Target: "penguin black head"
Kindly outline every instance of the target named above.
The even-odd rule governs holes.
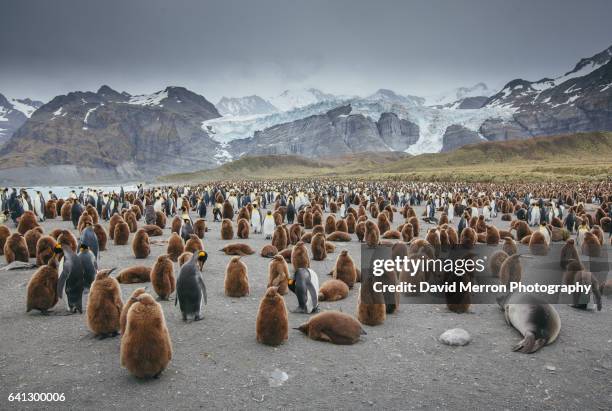
[[[59,254],[57,255],[63,254],[63,252],[62,245],[60,243],[56,243],[53,250],[54,254]]]
[[[295,292],[295,280],[291,278],[288,278],[288,288],[293,292]]]
[[[204,251],[200,251],[199,250],[197,259],[198,265],[200,270],[202,270],[204,264],[207,260],[208,256],[206,252]]]
[[[89,247],[85,244],[81,244],[79,249],[81,252],[89,250]]]

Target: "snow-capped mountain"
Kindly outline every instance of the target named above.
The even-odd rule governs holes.
[[[412,106],[415,107],[423,105],[425,99],[415,96],[408,95],[404,96],[396,94],[394,91],[387,89],[379,89],[374,93],[364,98],[364,100],[373,101],[377,101],[384,102],[392,104],[396,104],[408,107]]]
[[[485,106],[507,108],[514,111],[511,121],[487,120],[480,129],[481,134],[489,140],[499,140],[515,138],[525,138],[542,135],[551,135],[585,131],[607,131],[612,130],[612,69],[612,46],[592,57],[581,59],[572,70],[562,75],[533,82],[521,79],[512,80],[498,93],[491,97]]]
[[[279,110],[268,101],[256,95],[255,95],[236,98],[226,97],[222,97],[216,105],[217,110],[224,116],[247,116],[267,114],[273,113]]]
[[[13,98],[7,99],[4,95],[0,94],[0,146],[2,146],[25,121],[43,104],[42,102],[29,99],[19,99]]]
[[[279,95],[274,97],[268,98],[269,102],[280,111],[287,111],[326,101],[331,101],[339,99],[331,94],[327,94],[315,88],[310,88],[303,90],[286,90]]]
[[[383,89],[362,99],[358,97],[341,100],[333,96],[328,100],[289,111],[251,118],[226,118],[210,120],[204,123],[215,132],[213,139],[226,143],[235,158],[247,153],[287,153],[311,156],[319,155],[320,146],[332,144],[326,140],[331,134],[344,140],[344,145],[338,146],[340,150],[355,150],[366,147],[370,150],[401,150],[413,154],[451,150],[466,144],[488,141],[505,140],[580,131],[612,130],[612,110],[609,103],[612,99],[612,48],[590,58],[581,60],[574,69],[562,76],[533,82],[514,80],[491,98],[492,91],[483,82],[470,87],[463,87],[425,99],[399,95],[393,91]],[[382,121],[390,119],[389,112],[406,123],[401,127],[396,121],[388,128],[394,137],[390,139],[380,131]],[[350,105],[350,110],[339,113],[333,108]]]
[[[162,174],[185,171],[192,171],[216,166],[231,159],[222,144],[213,140],[201,126],[203,121],[221,116],[213,105],[205,98],[182,87],[168,87],[152,94],[135,96],[113,90],[107,86],[103,86],[96,92],[85,92],[77,91],[56,97],[39,108],[13,135],[0,150],[0,180],[16,182],[38,182],[42,183],[76,181],[88,178],[95,180],[149,179]]]
[[[495,93],[495,91],[490,89],[485,83],[480,82],[470,87],[461,87],[437,94],[425,97],[425,101],[424,104],[428,106],[450,106],[464,99],[472,97],[489,97]]]

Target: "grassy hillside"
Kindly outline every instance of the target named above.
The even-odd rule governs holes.
[[[409,156],[403,153],[387,152],[377,153],[361,153],[336,157],[332,157],[317,159],[309,159],[301,156],[287,155],[246,156],[211,170],[206,170],[189,173],[174,174],[163,177],[159,180],[166,182],[191,182],[227,179],[287,178],[294,178],[314,176],[336,176],[369,174],[382,166]]]
[[[595,132],[499,142],[486,142],[462,147],[452,152],[409,156],[399,153],[364,153],[314,160],[296,156],[267,156],[245,157],[212,170],[166,176],[161,180],[168,182],[188,181],[192,182],[223,179],[291,178],[319,176],[358,177],[380,178],[387,177],[426,181],[496,181],[500,182],[529,181],[569,181],[604,180],[612,177],[612,132]]]

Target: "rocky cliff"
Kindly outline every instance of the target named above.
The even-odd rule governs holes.
[[[203,97],[181,87],[169,87],[162,91],[150,95],[136,96],[117,92],[104,85],[96,92],[75,92],[57,97],[37,110],[0,150],[0,175],[13,180],[19,175],[19,170],[24,171],[28,181],[45,180],[44,170],[70,173],[67,166],[85,170],[98,170],[100,174],[111,179],[149,178],[156,175],[192,169],[193,170],[210,167],[220,164],[219,156],[224,156],[224,150],[201,127],[202,121],[220,116],[215,107]],[[34,168],[39,171],[33,176],[24,170]]]

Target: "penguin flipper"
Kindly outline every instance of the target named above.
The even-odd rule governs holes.
[[[308,282],[308,295],[309,293],[312,301],[312,308],[311,312],[313,313],[318,311],[318,292],[312,283],[313,282]]]
[[[204,302],[205,306],[207,303],[207,293],[205,284],[201,275],[199,275],[197,280],[199,285],[201,289]]]
[[[57,296],[61,299],[63,295],[65,284],[72,268],[70,261],[66,261],[66,257],[62,257],[62,271],[58,279],[57,286]]]

